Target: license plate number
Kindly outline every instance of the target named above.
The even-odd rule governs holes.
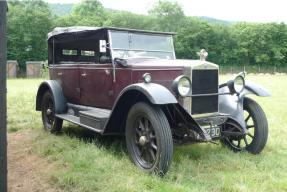
[[[205,128],[205,129],[207,133],[208,134],[209,134],[211,138],[220,137],[220,128],[218,127],[212,127],[208,128]]]

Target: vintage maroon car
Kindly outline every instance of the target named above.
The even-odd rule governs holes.
[[[219,141],[234,151],[240,151],[245,150],[254,154],[261,152],[267,142],[268,132],[267,120],[261,107],[253,100],[245,96],[249,94],[254,94],[258,96],[269,96],[268,92],[260,86],[250,82],[245,82],[245,73],[241,73],[226,83],[219,85],[219,66],[204,60],[208,53],[203,49],[199,54],[201,60],[176,60],[173,43],[173,33],[157,32],[118,28],[75,27],[55,28],[48,36],[48,57],[50,80],[44,81],[39,88],[36,101],[36,110],[41,111],[44,128],[53,133],[61,130],[63,119],[104,135],[113,134],[125,134],[127,148],[134,163],[142,169],[148,172],[155,172],[161,175],[165,174],[170,166],[173,152],[173,144],[183,144],[201,142],[214,142]]]

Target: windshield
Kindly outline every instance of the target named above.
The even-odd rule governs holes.
[[[153,34],[145,34],[125,32],[111,31],[111,44],[112,54],[113,58],[136,58],[134,57],[141,58],[152,58],[171,59],[175,59],[175,57],[172,37],[171,35]]]

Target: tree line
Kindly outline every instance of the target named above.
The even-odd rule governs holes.
[[[209,52],[208,60],[221,65],[230,66],[262,66],[283,67],[287,66],[287,25],[283,23],[254,23],[238,22],[229,24],[221,23],[212,23],[197,17],[190,17],[185,15],[182,7],[177,3],[164,0],[160,0],[149,10],[148,15],[135,14],[130,12],[113,10],[106,8],[97,0],[83,0],[78,4],[74,5],[70,14],[62,16],[53,15],[48,4],[40,0],[35,1],[31,0],[25,0],[21,1],[9,1],[8,24],[8,59],[13,60],[18,60],[21,70],[25,70],[25,61],[32,60],[47,60],[47,33],[57,26],[108,26],[161,31],[171,31],[177,34],[174,39],[177,58],[182,59],[197,59],[198,57],[196,53],[203,48]]]

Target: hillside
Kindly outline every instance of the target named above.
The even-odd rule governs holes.
[[[199,17],[199,18],[206,21],[211,24],[223,24],[227,25],[232,24],[237,22],[235,21],[230,21],[217,19],[210,17],[203,16]]]
[[[53,15],[60,16],[62,16],[70,14],[73,6],[75,4],[67,4],[55,3],[51,3],[53,4],[49,4],[49,6],[52,11]]]

